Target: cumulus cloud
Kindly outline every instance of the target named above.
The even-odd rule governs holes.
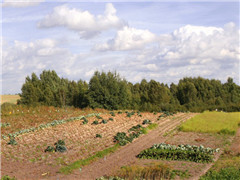
[[[3,88],[3,92],[16,93],[16,89],[20,90],[21,86],[24,82],[26,76],[31,74],[33,72],[39,73],[45,69],[53,69],[58,71],[56,72],[63,72],[62,69],[67,68],[71,65],[74,57],[68,50],[61,48],[57,47],[58,42],[52,39],[40,39],[32,42],[14,41],[14,43],[12,44],[5,42],[3,47],[2,58],[2,68]]]
[[[125,26],[125,27],[117,32],[116,36],[115,38],[108,41],[107,43],[101,44],[96,45],[94,49],[97,50],[101,51],[112,50],[122,51],[127,50],[140,49],[144,48],[144,46],[155,41],[156,39],[156,35],[152,33],[148,30],[136,29],[131,27]]]
[[[45,2],[45,0],[4,0],[2,6],[5,7],[21,7],[19,8],[23,7],[34,6],[38,5],[42,2]]]
[[[111,3],[107,3],[105,9],[104,14],[95,16],[89,12],[74,8],[70,8],[66,5],[59,6],[55,7],[52,13],[48,15],[38,23],[38,27],[41,28],[48,28],[62,26],[74,31],[78,32],[81,38],[85,38],[86,39],[91,38],[104,31],[111,29],[118,29],[122,27],[126,24],[123,20],[119,19],[116,15],[116,10],[112,4]]]
[[[124,64],[122,63],[121,69],[126,69],[126,75],[130,80],[134,80],[133,74],[137,74],[138,79],[145,78],[149,79],[153,78],[163,82],[176,82],[181,78],[187,76],[202,76],[208,78],[216,78],[225,81],[229,75],[234,78],[238,83],[239,79],[239,63],[240,59],[239,38],[239,31],[234,23],[229,23],[222,27],[211,27],[187,25],[175,30],[171,33],[158,35],[157,42],[158,40],[158,45],[151,48],[143,48],[140,52],[129,55]],[[129,76],[129,72],[131,72],[132,76]],[[131,59],[131,63],[129,63],[129,59]]]

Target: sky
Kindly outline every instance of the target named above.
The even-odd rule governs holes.
[[[240,52],[239,43],[239,1],[233,1],[183,1],[140,1],[125,2],[120,0],[108,1],[72,1],[20,0],[2,0],[1,5],[1,63],[2,67],[1,74],[2,94],[12,94],[21,93],[21,88],[26,78],[34,72],[39,76],[43,70],[55,70],[60,77],[66,78],[77,81],[81,79],[88,82],[95,71],[118,72],[120,76],[133,83],[141,82],[144,77],[148,81],[152,79],[162,83],[172,84],[172,82],[177,84],[179,80],[185,77],[199,77],[221,80],[222,84],[231,76],[236,84],[240,85],[239,78],[240,74],[239,69]]]

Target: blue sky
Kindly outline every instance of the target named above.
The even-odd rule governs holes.
[[[153,79],[165,83],[177,83],[179,79],[188,76],[220,79],[223,83],[230,75],[239,85],[239,2],[173,2],[116,2],[112,3],[98,2],[46,2],[42,0],[35,3],[7,1],[2,2],[2,74],[2,94],[19,93],[27,75],[31,75],[32,71],[39,75],[44,69],[56,70],[59,76],[73,80],[89,80],[95,70],[115,71],[119,72],[121,76],[134,83],[144,78],[148,80]]]

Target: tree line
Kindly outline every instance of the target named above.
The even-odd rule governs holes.
[[[232,78],[228,78],[226,83],[222,83],[218,80],[212,79],[211,80],[200,77],[187,77],[180,80],[178,84],[171,83],[171,86],[152,80],[148,81],[144,79],[139,83],[134,84],[121,77],[117,72],[102,72],[96,71],[88,83],[82,80],[77,81],[72,81],[65,78],[60,78],[55,71],[45,70],[38,76],[34,73],[32,73],[31,77],[27,76],[25,82],[22,87],[18,104],[33,105],[43,105],[60,107],[71,106],[82,108],[90,107],[91,108],[102,108],[111,110],[124,109],[131,109],[143,111],[187,111],[200,112],[206,110],[213,110],[217,109],[227,111],[240,111],[240,86],[234,83]]]

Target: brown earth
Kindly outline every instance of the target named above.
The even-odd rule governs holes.
[[[240,128],[239,128],[234,139],[233,140],[232,144],[230,148],[230,149],[234,155],[236,155],[240,154]]]
[[[143,150],[150,147],[155,143],[159,143],[164,142],[165,138],[162,136],[168,131],[170,131],[177,127],[180,123],[194,116],[196,114],[190,113],[186,114],[177,114],[178,118],[169,119],[162,121],[157,122],[159,125],[157,129],[151,131],[146,135],[144,135],[137,139],[132,143],[120,148],[114,153],[109,155],[104,158],[97,161],[87,166],[82,168],[81,173],[78,168],[71,174],[67,176],[61,175],[60,174],[54,177],[50,177],[50,179],[82,179],[86,180],[95,179],[104,175],[111,175],[122,166],[133,164],[137,161],[136,155],[140,153]]]
[[[91,124],[96,118],[94,117],[88,118],[89,123],[85,125],[82,125],[82,121],[76,121],[41,130],[16,137],[18,145],[12,146],[7,144],[8,140],[1,140],[1,166],[2,164],[1,173],[3,175],[8,175],[12,177],[14,176],[18,179],[41,179],[47,177],[58,177],[57,171],[63,166],[77,160],[86,158],[98,151],[105,149],[114,145],[113,140],[113,136],[118,132],[125,132],[134,125],[141,124],[144,119],[149,119],[153,122],[157,122],[168,130],[169,125],[174,128],[182,118],[184,119],[192,114],[186,114],[180,113],[172,117],[164,118],[159,121],[156,121],[160,113],[155,115],[152,113],[142,113],[142,118],[135,115],[130,118],[124,113],[122,114],[115,114],[114,121],[110,121],[106,124],[92,125]],[[44,151],[48,145],[53,146],[55,142],[60,139],[66,140],[65,141],[68,151],[64,153],[44,153]],[[108,114],[101,115],[105,120],[112,116]],[[96,134],[101,134],[104,138],[95,138]],[[162,129],[164,133],[166,129]]]

